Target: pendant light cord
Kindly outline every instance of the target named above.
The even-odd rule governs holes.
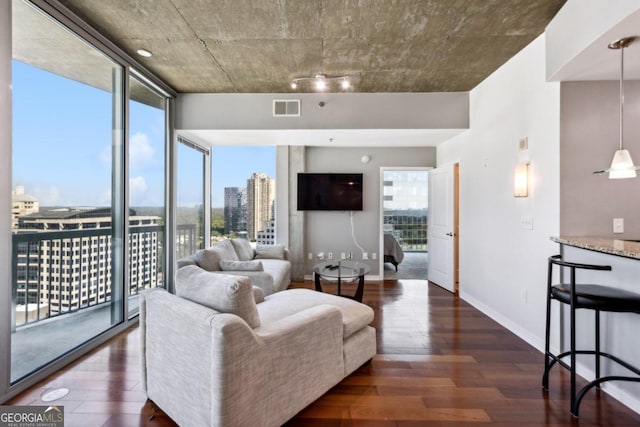
[[[623,148],[624,118],[624,59],[624,55],[625,43],[621,43],[620,48],[621,52],[620,59],[620,150],[624,149]]]

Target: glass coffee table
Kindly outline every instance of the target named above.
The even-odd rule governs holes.
[[[362,303],[364,287],[364,277],[370,270],[369,265],[361,261],[345,260],[333,261],[326,261],[316,264],[313,268],[316,291],[323,292],[321,283],[321,279],[325,279],[329,281],[337,281],[337,295],[353,299]],[[351,282],[357,279],[359,281],[354,295],[343,295],[341,287],[343,281]]]

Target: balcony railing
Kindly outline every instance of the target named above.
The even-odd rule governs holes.
[[[47,319],[111,302],[112,272],[112,255],[111,228],[92,229],[19,233],[13,235],[12,274],[13,279],[12,296],[13,309],[12,318],[12,329]],[[144,289],[165,286],[164,280],[165,250],[163,246],[165,226],[161,225],[131,226],[128,241],[128,296],[134,296]],[[195,224],[184,224],[177,227],[177,253],[190,255],[196,251]]]
[[[428,251],[428,240],[427,236],[428,226],[426,213],[421,215],[402,213],[403,214],[385,212],[383,217],[384,221],[384,231],[392,233],[396,238],[403,250],[407,252],[416,251]]]

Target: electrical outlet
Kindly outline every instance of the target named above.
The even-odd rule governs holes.
[[[613,233],[619,234],[620,233],[624,233],[624,219],[622,218],[614,218],[613,221]]]
[[[328,260],[332,260],[333,258],[333,254],[332,252],[328,252],[327,254],[327,258]]]
[[[343,251],[341,254],[341,258],[342,260],[346,259],[346,255]]]
[[[377,259],[377,255],[374,251],[372,254],[372,259],[375,260]]]
[[[368,260],[368,254],[367,252],[363,252],[362,257],[363,260]]]

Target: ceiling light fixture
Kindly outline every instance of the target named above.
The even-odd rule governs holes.
[[[290,86],[293,90],[299,87],[299,83],[312,82],[316,90],[321,91],[325,91],[329,86],[331,82],[339,82],[340,86],[343,90],[350,89],[351,85],[349,76],[338,76],[332,77],[325,74],[318,74],[313,77],[302,77],[293,79]]]
[[[608,45],[608,49],[620,49],[620,111],[619,124],[620,128],[619,143],[619,148],[614,154],[610,167],[606,169],[594,171],[594,174],[601,174],[608,173],[610,179],[635,178],[637,175],[636,171],[640,169],[640,167],[635,166],[628,150],[623,149],[624,117],[624,49],[634,41],[635,37],[624,37]]]
[[[152,56],[152,52],[149,51],[145,49],[138,49],[137,51],[138,55],[142,56],[147,58]]]

